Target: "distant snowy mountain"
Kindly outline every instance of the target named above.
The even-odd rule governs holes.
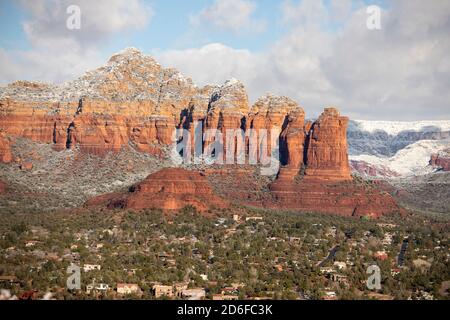
[[[363,175],[370,176],[392,178],[427,174],[436,170],[430,164],[430,157],[450,147],[450,121],[428,121],[406,122],[382,121],[368,121],[354,120],[349,123],[348,133],[349,155],[353,170]]]

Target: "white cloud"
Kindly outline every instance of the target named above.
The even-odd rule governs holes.
[[[297,3],[288,0],[283,2],[281,6],[282,14],[282,21],[285,23],[293,23],[299,25],[308,25],[306,26],[318,25],[328,17],[328,13],[323,2],[315,0],[304,0]]]
[[[369,119],[448,119],[450,108],[450,61],[447,56],[450,51],[450,1],[397,0],[382,13],[382,29],[378,31],[368,30],[366,26],[367,14],[363,3],[346,0],[337,0],[326,6],[324,0],[304,0],[300,2],[286,2],[281,6],[282,20],[291,30],[265,51],[256,53],[246,49],[235,49],[219,43],[215,43],[192,49],[156,51],[155,56],[163,65],[175,67],[201,85],[212,83],[219,84],[232,77],[238,78],[246,84],[250,98],[254,101],[266,92],[291,96],[303,105],[309,116],[316,116],[326,105],[337,105],[345,114],[354,118]],[[0,49],[0,81],[8,82],[20,78],[60,81],[77,75],[104,62],[104,58],[97,49],[96,42],[106,39],[123,30],[140,28],[150,17],[135,20],[131,18],[138,11],[146,11],[140,1],[135,1],[123,12],[115,8],[122,8],[121,1],[102,3],[116,13],[109,17],[98,19],[92,18],[92,25],[81,35],[66,36],[62,30],[53,30],[55,18],[42,14],[49,11],[49,2],[29,1],[31,16],[28,24],[31,28],[28,34],[34,45],[33,50],[9,52]],[[254,4],[241,17],[236,8],[230,11],[238,15],[219,15],[220,1],[216,1],[213,5],[195,16],[203,27],[206,21],[217,27],[237,32],[250,27],[253,20]],[[103,28],[99,20],[109,20],[113,31]],[[247,1],[233,1],[237,3],[251,3]]]
[[[47,39],[64,38],[68,38],[73,39],[82,44],[91,43],[115,33],[135,29],[139,29],[145,27],[153,15],[152,9],[140,0],[63,0],[29,1],[23,0],[21,3],[23,8],[31,15],[31,20],[24,22],[24,29],[29,37],[33,41],[42,41]],[[81,12],[81,28],[78,30],[69,30],[66,26],[66,22],[70,15],[66,10],[70,5],[75,5],[79,7]]]
[[[210,45],[195,49],[161,52],[156,55],[164,64],[175,66],[201,84],[222,82],[231,77],[241,79],[246,85],[252,100],[268,91],[290,96],[304,106],[309,116],[317,115],[326,105],[336,105],[346,114],[354,118],[369,119],[441,119],[449,117],[450,105],[450,63],[448,57],[450,50],[450,2],[424,2],[420,0],[400,0],[393,3],[390,9],[382,12],[382,29],[378,31],[368,30],[366,26],[366,7],[361,3],[353,3],[353,8],[347,4],[327,6],[321,0],[304,0],[300,3],[285,2],[282,7],[283,21],[292,25],[292,30],[264,53],[255,53],[245,50],[237,50],[220,44]],[[329,31],[330,24],[337,29]],[[336,19],[340,21],[339,25],[334,24]]]
[[[215,84],[222,84],[225,80],[236,76],[242,81],[249,81],[258,74],[258,70],[252,68],[257,66],[259,58],[254,54],[247,50],[240,50],[234,49],[219,43],[214,43],[198,48],[183,50],[179,50],[159,51],[155,52],[156,59],[166,66],[172,66],[180,69],[182,72],[195,78],[196,84],[200,85]]]
[[[0,82],[7,83],[19,79],[48,81],[58,83],[82,74],[88,69],[94,68],[105,62],[105,57],[99,48],[118,33],[143,28],[150,20],[153,14],[153,10],[141,0],[62,0],[30,1],[22,0],[20,4],[29,17],[23,24],[24,31],[31,45],[31,50],[0,50]],[[78,5],[81,10],[81,28],[77,30],[68,30],[66,23],[67,19],[70,15],[65,11],[69,5]]]
[[[255,2],[247,0],[215,0],[211,6],[207,7],[197,14],[190,17],[190,21],[193,26],[198,28],[203,27],[207,28],[210,26],[223,30],[231,31],[235,33],[250,32],[260,32],[264,30],[265,26],[263,21],[252,18],[257,6]]]

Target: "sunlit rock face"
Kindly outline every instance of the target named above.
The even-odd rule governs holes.
[[[200,153],[204,153],[214,143],[222,144],[224,168],[230,158],[233,165],[243,153],[245,164],[262,164],[274,154],[282,163],[276,179],[265,187],[264,201],[252,201],[248,204],[267,207],[296,209],[356,216],[363,215],[378,216],[400,210],[390,196],[354,183],[350,174],[346,133],[349,118],[340,115],[336,108],[327,108],[315,122],[305,122],[305,113],[298,103],[287,97],[268,94],[260,98],[251,106],[243,83],[235,79],[228,80],[223,85],[195,86],[190,78],[184,77],[177,70],[163,67],[152,58],[131,47],[113,55],[105,65],[86,73],[81,77],[58,86],[39,82],[19,81],[0,88],[0,162],[10,163],[13,159],[12,144],[16,137],[51,144],[55,152],[69,149],[101,157],[129,148],[161,157],[166,155],[167,147],[181,137],[174,134],[176,129],[187,129],[191,134],[191,152],[196,152],[195,135],[200,135]],[[214,207],[224,207],[229,205],[214,194],[206,179],[198,172],[179,169],[164,169],[150,176],[128,193],[111,194],[93,198],[89,205],[101,204],[111,208],[119,207],[137,209],[155,207],[167,210],[176,210],[191,204],[201,211]],[[245,185],[239,186],[235,193],[245,197],[248,192]],[[440,157],[432,159],[433,165],[443,165]],[[236,132],[242,133],[240,145]]]
[[[179,210],[189,205],[194,207],[199,211],[205,211],[211,208],[224,208],[228,206],[227,202],[215,195],[208,181],[203,174],[195,171],[190,171],[179,168],[167,168],[150,175],[127,193],[117,193],[96,197],[90,200],[86,205],[93,206],[106,205],[109,209],[120,208],[125,208],[139,210],[149,208],[157,208],[165,210]]]
[[[236,79],[227,80],[222,86],[207,86],[200,88],[194,85],[191,79],[185,77],[174,69],[164,68],[152,58],[132,47],[113,55],[105,65],[86,73],[81,77],[58,86],[38,82],[18,81],[0,89],[0,128],[9,136],[16,136],[51,144],[55,150],[74,149],[100,156],[130,147],[142,152],[161,155],[163,148],[173,142],[175,128],[190,130],[192,147],[195,127],[200,124],[200,133],[204,138],[200,150],[205,150],[216,138],[217,130],[221,135],[224,155],[227,151],[227,139],[235,141],[231,154],[246,153],[248,158],[250,139],[256,146],[253,151],[257,162],[261,164],[263,155],[269,156],[272,151],[272,140],[280,138],[279,158],[292,178],[303,165],[308,165],[307,174],[326,176],[325,166],[335,166],[334,171],[345,161],[345,155],[339,151],[345,143],[332,135],[342,133],[336,125],[345,118],[333,119],[331,113],[325,113],[313,129],[314,134],[307,140],[309,130],[304,123],[305,113],[297,103],[289,98],[268,94],[260,98],[254,105],[250,106],[244,85]],[[237,143],[238,137],[231,137],[228,130],[242,130],[246,135],[243,147]],[[346,169],[342,166],[340,174],[343,178]],[[306,149],[310,160],[306,164],[305,153]],[[5,151],[5,160],[9,157]],[[338,162],[333,163],[334,156]],[[260,142],[265,138],[267,143]]]
[[[7,137],[1,132],[0,133],[0,163],[8,163],[12,161],[12,155],[11,146],[9,141]]]
[[[307,165],[305,175],[309,178],[316,179],[342,181],[351,180],[346,133],[349,118],[341,116],[336,108],[326,108],[317,120],[313,123],[308,135],[306,146],[307,150],[306,161]]]
[[[102,67],[88,72],[78,79],[56,86],[36,82],[18,81],[0,89],[0,126],[6,134],[30,139],[35,141],[54,144],[55,151],[79,146],[82,152],[103,155],[109,152],[116,152],[122,148],[131,145],[141,152],[160,153],[160,147],[171,143],[173,129],[179,123],[180,112],[189,106],[202,90],[195,87],[191,79],[183,77],[178,71],[161,67],[153,58],[144,55],[136,49],[127,49],[115,55]]]

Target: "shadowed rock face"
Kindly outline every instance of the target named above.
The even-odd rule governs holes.
[[[88,206],[105,205],[110,209],[117,208],[126,208],[138,210],[149,208],[159,208],[165,210],[176,210],[181,209],[189,205],[196,207],[200,211],[204,211],[214,207],[219,208],[223,208],[227,207],[227,203],[219,197],[215,195],[208,181],[202,173],[177,168],[167,168],[150,175],[143,181],[136,186],[131,188],[130,192],[122,194],[118,193],[100,196],[92,199],[87,203]]]

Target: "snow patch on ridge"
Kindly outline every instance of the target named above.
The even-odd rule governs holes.
[[[450,146],[450,140],[420,140],[400,150],[393,157],[381,157],[373,155],[349,155],[350,160],[359,161],[363,161],[375,166],[379,167],[383,166],[399,174],[404,177],[423,175],[433,172],[433,168],[429,164],[431,154],[442,151]]]
[[[419,121],[413,121],[409,122],[403,121],[376,121],[356,120],[352,120],[349,124],[348,131],[366,131],[372,133],[379,131],[383,131],[390,135],[397,135],[402,132],[406,131],[425,132],[446,131],[450,131],[450,120],[441,120]]]

